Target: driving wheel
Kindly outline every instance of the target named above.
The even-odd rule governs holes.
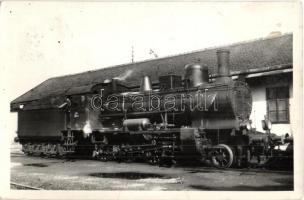
[[[218,145],[213,147],[211,157],[212,162],[213,166],[217,167],[218,168],[228,168],[232,165],[233,161],[233,153],[230,147],[224,144],[220,144]]]

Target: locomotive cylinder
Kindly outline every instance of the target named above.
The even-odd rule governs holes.
[[[123,121],[123,127],[126,128],[131,131],[141,130],[145,130],[151,126],[150,120],[147,118],[139,118],[137,119],[127,119]]]
[[[190,82],[189,83],[188,87],[195,87],[208,83],[209,81],[208,67],[207,66],[203,66],[198,64],[189,64],[185,66],[185,79]]]

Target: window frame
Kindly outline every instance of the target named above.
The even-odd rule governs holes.
[[[289,96],[290,98],[289,91],[289,86],[276,86],[274,87],[267,87],[266,90],[266,97],[267,111],[267,115],[268,119],[272,119],[270,117],[270,112],[275,113],[276,119],[275,121],[271,120],[272,123],[275,124],[289,124],[290,122],[290,111]],[[286,112],[286,120],[280,120],[279,115],[280,112]],[[280,109],[279,108],[279,102],[281,101],[285,102],[285,104],[286,106],[284,110]],[[270,102],[275,102],[275,108],[274,110],[270,110],[270,105],[269,107]],[[285,95],[287,95],[283,98],[282,99],[282,94],[279,95],[278,93],[283,90],[285,90]],[[270,98],[270,93],[274,94],[274,97]]]

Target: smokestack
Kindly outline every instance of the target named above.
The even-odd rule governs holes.
[[[217,81],[227,82],[232,80],[230,76],[230,72],[229,55],[230,54],[229,50],[222,49],[217,51],[217,55],[218,71],[218,76]]]
[[[149,76],[146,76],[142,77],[140,89],[141,92],[147,92],[152,90],[152,86]]]

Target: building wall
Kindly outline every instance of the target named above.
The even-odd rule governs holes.
[[[273,81],[272,82],[258,81],[254,82],[257,84],[249,84],[252,91],[253,104],[252,108],[252,112],[250,118],[252,121],[252,127],[257,129],[255,130],[263,132],[265,131],[262,128],[261,120],[263,120],[265,115],[267,115],[267,110],[266,89],[268,87],[273,86],[288,85],[289,87],[289,96],[290,94],[289,103],[289,109],[290,123],[286,124],[273,124],[272,127],[271,132],[276,134],[280,136],[285,134],[288,133],[292,136],[292,129],[293,115],[292,115],[294,107],[293,99],[293,95],[292,88],[293,88],[292,81],[289,79],[281,82]]]
[[[294,128],[293,128],[295,124],[294,125],[295,120],[294,119],[295,115],[292,114],[295,113],[295,109],[294,111],[295,105],[293,95],[293,82],[290,83],[289,92],[290,96],[289,100],[290,110],[289,117],[290,115],[290,135],[294,134],[293,133]]]

